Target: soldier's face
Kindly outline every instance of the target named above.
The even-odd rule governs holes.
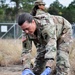
[[[34,33],[36,29],[36,24],[34,20],[31,21],[33,22],[29,23],[26,21],[23,23],[21,27],[24,32],[28,34],[34,34]]]
[[[39,7],[39,9],[44,10],[45,8],[45,4],[41,4],[37,7]]]

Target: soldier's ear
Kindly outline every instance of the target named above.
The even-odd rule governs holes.
[[[32,24],[36,26],[36,24],[35,20],[32,20]]]
[[[35,20],[32,20],[32,23],[35,23]]]

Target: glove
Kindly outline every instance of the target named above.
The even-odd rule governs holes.
[[[50,75],[51,71],[51,68],[47,67],[43,72],[41,75]]]
[[[36,75],[29,69],[25,69],[22,73],[22,75]]]

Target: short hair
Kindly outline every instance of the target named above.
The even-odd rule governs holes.
[[[21,13],[23,14],[19,15],[17,22],[18,22],[18,25],[22,26],[22,25],[25,21],[29,21],[27,22],[31,23],[33,19],[33,16],[28,13]]]

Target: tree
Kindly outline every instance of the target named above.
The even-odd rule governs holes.
[[[75,0],[73,1],[72,1],[63,13],[63,15],[68,21],[72,23],[75,22]]]
[[[17,17],[20,12],[30,12],[33,6],[33,4],[35,0],[11,0],[11,2],[15,2],[16,6],[14,7],[14,11],[15,19]]]
[[[50,14],[57,15],[62,15],[62,12],[63,6],[64,5],[60,4],[61,3],[57,0],[53,2],[49,7],[48,11]]]
[[[17,17],[19,12],[19,9],[20,5],[19,7],[20,1],[21,0],[11,0],[11,2],[15,2],[16,6],[14,7],[14,11],[15,19]]]
[[[33,2],[37,0],[23,0],[21,2],[24,12],[30,12],[32,9],[34,4],[35,3]]]
[[[8,6],[9,5],[5,4],[6,0],[0,0],[0,23],[1,21],[2,23],[5,18],[5,13],[6,9]]]

